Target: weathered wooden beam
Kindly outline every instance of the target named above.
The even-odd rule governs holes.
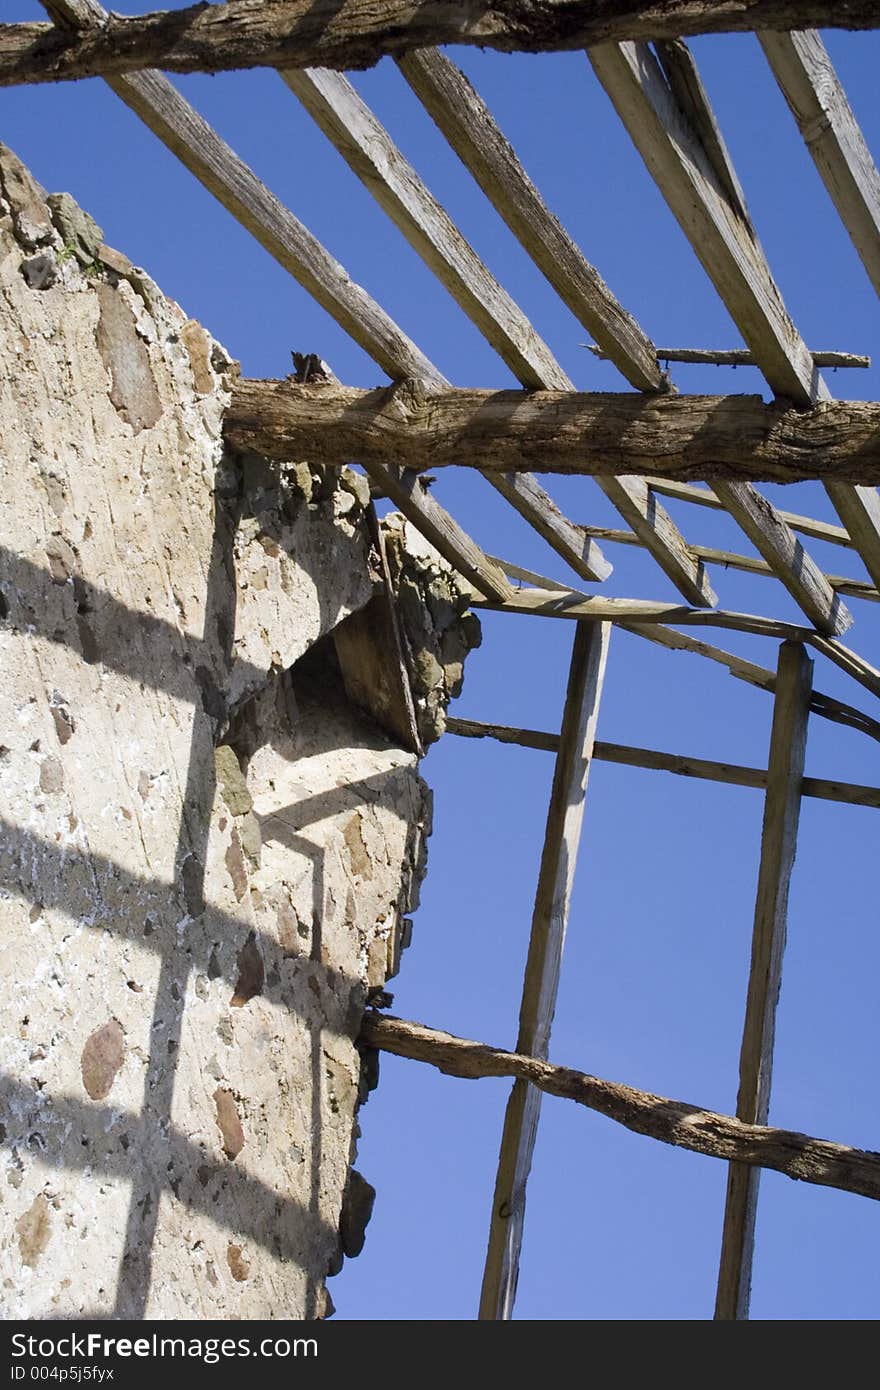
[[[635,389],[660,393],[669,387],[657,361],[658,351],[633,317],[622,306],[545,203],[479,94],[447,54],[422,48],[397,60],[402,74],[476,182],[574,316],[594,335],[602,350]]]
[[[446,379],[364,289],[353,282],[341,266],[159,72],[148,71],[107,79],[112,90],[126,103],[236,219],[241,223],[393,379],[413,372],[434,386],[446,385]],[[424,508],[409,500],[407,514],[417,529],[423,529],[430,511],[430,534],[426,534],[450,562],[473,583],[487,585],[500,597],[510,588],[475,544],[433,498]],[[110,17],[97,0],[44,0],[47,9],[60,24],[82,29],[108,23]],[[391,487],[390,473],[378,466],[372,471],[387,493]]]
[[[507,501],[581,578],[590,581],[604,581],[614,569],[594,539],[585,534],[584,530],[570,522],[531,473],[485,473],[486,478]]]
[[[832,397],[787,311],[749,217],[742,192],[692,55],[683,42],[659,43],[656,56],[645,44],[610,44],[591,50],[590,60],[660,190],[774,391],[803,407]],[[827,493],[864,561],[874,583],[880,587],[880,499],[875,488],[857,485],[877,479],[827,480]]]
[[[554,1013],[587,785],[610,636],[610,625],[601,622],[577,624],[549,806],[521,1000],[517,1051],[546,1058]],[[527,1183],[539,1121],[541,1092],[517,1079],[508,1102],[500,1149],[479,1312],[480,1319],[510,1319],[515,1297],[524,1222]]]
[[[610,598],[556,590],[527,589],[518,589],[511,598],[501,602],[485,600],[474,594],[474,606],[491,608],[496,611],[572,620],[588,619],[606,621],[630,627],[669,623],[687,626],[711,626],[809,644],[873,694],[880,696],[880,670],[838,640],[804,627],[767,617],[723,610],[689,609],[656,601],[624,598]]]
[[[778,514],[786,521],[793,531],[848,548],[855,548],[852,539],[843,527],[778,508]],[[723,510],[723,506],[711,488],[665,479],[651,478],[651,490],[660,494],[713,509]]]
[[[758,37],[818,171],[862,261],[876,292],[880,295],[880,175],[819,33],[810,30],[792,33],[759,33]]]
[[[655,350],[658,362],[672,362],[686,364],[699,364],[734,367],[759,365],[753,353],[746,349],[719,350],[709,349],[683,349],[658,346]],[[868,368],[872,365],[870,356],[837,351],[810,351],[814,366],[836,368]],[[583,344],[598,360],[611,360],[609,353],[600,344]]]
[[[236,384],[224,426],[227,438],[236,446],[254,448],[273,458],[309,457],[326,464],[394,461],[420,472],[452,465],[505,472],[526,471],[621,477],[653,471],[664,478],[786,482],[831,478],[867,482],[880,481],[880,403],[853,401],[830,402],[802,411],[784,402],[765,403],[760,396],[647,396],[630,393],[580,393],[572,391],[495,391],[443,388],[427,391],[412,382],[367,391],[354,388],[244,379]]]
[[[765,560],[713,547],[691,543],[691,549],[707,564],[715,564],[727,569],[733,569],[775,579],[777,574]],[[837,592],[875,602],[880,601],[880,592],[868,581],[858,580],[834,574],[826,574],[825,577],[832,589]],[[586,525],[582,528],[588,536],[611,542],[640,547],[642,542],[634,532],[604,526]],[[553,587],[543,580],[538,587]]]
[[[496,281],[346,78],[329,71],[287,71],[281,75],[347,162],[524,387],[569,390],[573,383],[513,300]],[[663,508],[651,503],[645,484],[638,479],[601,479],[600,485],[621,513],[640,534],[651,553],[689,603],[710,605],[716,601],[701,565],[695,561],[677,527]],[[489,471],[485,475],[582,577],[597,579],[603,576],[585,565],[581,547],[568,529],[560,526],[550,497],[531,479],[521,486],[511,479],[497,479]]]
[[[105,32],[83,35],[79,41],[44,24],[0,24],[0,85],[122,74],[153,66],[176,72],[209,72],[265,66],[324,66],[341,70],[371,67],[383,55],[452,43],[476,45],[509,52],[570,50],[621,38],[656,39],[684,34],[813,27],[874,28],[880,24],[880,8],[875,0],[848,0],[845,5],[827,0],[673,0],[634,4],[631,0],[548,0],[498,0],[490,7],[469,0],[297,0],[229,0],[223,3],[125,18],[114,14]]]
[[[286,69],[279,74],[345,160],[417,252],[503,360],[524,387],[569,389],[569,381],[524,313],[493,276],[399,150],[389,134],[343,74],[326,70]]]
[[[492,562],[425,487],[419,475],[390,465],[386,467],[365,463],[366,471],[380,482],[386,494],[412,523],[467,581],[484,594],[491,595],[496,602],[504,603],[513,598],[515,591],[500,568]]]
[[[596,740],[593,747],[593,757],[597,761],[650,770],[664,771],[675,775],[749,788],[766,789],[769,775],[766,770],[660,751]],[[546,751],[557,751],[559,735],[454,717],[447,717],[446,731],[458,736],[478,739],[487,738],[506,743]],[[871,786],[803,776],[800,794],[819,799],[880,809],[880,788]]]
[[[801,645],[786,642],[780,649],[771,737],[746,1011],[741,1050],[737,1118],[749,1124],[767,1124],[771,1089],[776,1011],[781,984],[790,878],[795,859],[810,699],[812,664]],[[734,1163],[729,1171],[715,1312],[716,1319],[744,1319],[748,1316],[760,1170]]]
[[[817,630],[832,635],[843,634],[852,624],[852,616],[822,571],[769,500],[747,483],[717,479],[713,488],[717,496]]]
[[[584,1105],[640,1135],[711,1157],[778,1171],[795,1180],[833,1188],[880,1200],[880,1155],[795,1132],[754,1124],[537,1059],[497,1049],[404,1020],[368,1011],[362,1022],[360,1044],[432,1065],[445,1074],[460,1078],[513,1077],[548,1094]]]
[[[621,623],[620,627],[634,635],[670,650],[683,651],[700,656],[725,667],[730,675],[755,687],[772,693],[775,689],[776,679],[775,672],[745,659],[740,656],[659,624]],[[880,721],[849,704],[814,690],[811,697],[811,712],[831,721],[856,730],[880,742]]]

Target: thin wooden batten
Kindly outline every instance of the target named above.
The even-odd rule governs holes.
[[[517,1051],[546,1058],[554,1012],[591,760],[610,637],[610,625],[601,622],[576,625],[566,698],[563,712],[521,998]],[[517,1079],[508,1102],[501,1141],[479,1311],[480,1319],[510,1319],[515,1299],[523,1231],[527,1183],[539,1121],[541,1092]]]
[[[593,757],[597,761],[643,769],[664,771],[675,775],[754,789],[766,789],[769,777],[766,770],[700,758],[596,740],[593,747]],[[487,738],[502,742],[544,751],[557,751],[560,735],[455,717],[447,716],[446,731],[457,736],[479,739]],[[880,809],[880,788],[869,786],[803,776],[800,794],[819,799]]]
[[[790,878],[795,859],[813,666],[800,644],[784,643],[780,649],[768,768],[745,1022],[741,1050],[737,1118],[747,1123],[767,1125],[772,1077],[776,1009],[781,985]],[[732,1164],[729,1171],[715,1311],[715,1318],[723,1320],[748,1318],[760,1169]]]

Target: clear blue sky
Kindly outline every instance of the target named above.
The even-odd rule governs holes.
[[[593,767],[551,1055],[556,1061],[725,1112],[734,1110],[762,809],[761,793],[600,764]],[[0,134],[50,190],[68,189],[125,252],[224,342],[250,376],[286,375],[290,349],[319,352],[349,384],[376,385],[384,376],[99,81],[2,92]],[[726,1175],[724,1165],[637,1137],[569,1103],[546,1099],[529,1194],[517,1316],[524,1319],[705,1318],[712,1314]],[[552,755],[448,737],[430,752],[423,769],[435,792],[435,826],[422,905],[395,992],[394,1012],[501,1046],[512,1046],[552,768]],[[452,1080],[418,1064],[383,1057],[381,1085],[363,1112],[359,1167],[379,1190],[365,1251],[330,1285],[340,1318],[467,1319],[475,1316],[507,1082]],[[735,328],[643,167],[583,55],[507,57],[462,50],[460,58],[547,199],[612,288],[657,342],[685,346],[740,346]],[[806,799],[792,888],[771,1117],[774,1123],[873,1149],[878,1143],[876,811]],[[510,386],[507,370],[378,209],[276,75],[263,72],[180,79],[184,93],[457,385]],[[693,45],[763,242],[791,312],[810,346],[880,354],[876,299],[752,36],[734,36]],[[880,1310],[880,1208],[867,1200],[763,1175],[752,1310],[755,1318],[875,1318]],[[773,701],[713,665],[614,634],[598,737],[753,765],[765,764]],[[621,377],[578,347],[587,335],[540,277],[436,131],[390,62],[354,80],[429,184],[583,389],[627,389]],[[567,622],[488,614],[455,714],[547,729],[558,728],[573,631]],[[564,580],[565,567],[477,475],[444,473],[435,492],[486,549]],[[880,35],[828,35],[828,44],[870,144],[880,152]],[[809,774],[877,783],[880,748],[862,734],[812,718],[807,757]],[[799,619],[787,595],[767,580],[712,570],[723,606]],[[603,589],[610,594],[672,599],[672,586],[640,552],[608,546],[616,570]],[[669,504],[688,539],[742,551],[749,545],[725,515]],[[549,485],[573,520],[621,524],[594,482],[568,478]],[[682,391],[761,392],[758,372],[679,367],[674,378]],[[817,657],[815,687],[871,710],[872,696]],[[878,661],[878,606],[854,600],[853,646]],[[836,520],[819,486],[766,490],[791,509]],[[880,399],[875,369],[827,376],[835,395]],[[775,666],[776,643],[725,633],[718,644]],[[865,575],[852,553],[810,541],[810,549],[830,572]],[[3,19],[41,18],[32,0],[7,0]]]

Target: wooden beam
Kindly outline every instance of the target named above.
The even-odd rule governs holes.
[[[493,277],[381,125],[344,76],[329,71],[285,71],[282,76],[342,156],[524,387],[571,390],[573,383],[516,304]],[[600,485],[631,526],[638,530],[652,554],[688,602],[708,605],[717,601],[701,566],[695,561],[677,527],[662,507],[652,506],[644,484],[636,479],[602,479]],[[514,480],[496,479],[492,469],[484,474],[583,578],[599,579],[602,572],[584,565],[582,547],[555,518],[552,501],[536,482],[519,487]]]
[[[393,466],[377,467],[365,462],[367,472],[379,481],[387,495],[407,518],[471,585],[497,602],[503,603],[513,598],[515,591],[499,567],[491,561],[436,500],[418,475]]]
[[[629,627],[668,623],[689,626],[711,626],[809,644],[873,694],[880,696],[880,670],[839,641],[804,627],[767,617],[724,610],[691,609],[649,600],[584,595],[570,591],[530,589],[516,590],[511,598],[500,602],[473,598],[474,606],[490,608],[496,611],[572,620],[588,619],[611,622]]]
[[[725,667],[731,676],[771,693],[775,690],[776,673],[740,656],[659,624],[621,623],[620,627],[634,635],[670,650],[683,651],[703,657]],[[811,697],[811,712],[880,741],[880,721],[849,704],[814,690]]]
[[[880,1155],[778,1128],[749,1124],[731,1117],[533,1058],[460,1038],[419,1024],[368,1011],[362,1022],[359,1044],[432,1065],[447,1075],[469,1079],[485,1077],[513,1077],[548,1094],[577,1102],[638,1134],[703,1155],[781,1172],[792,1179],[847,1191],[876,1200],[880,1199]]]
[[[818,171],[860,257],[876,292],[880,295],[880,175],[820,35],[813,30],[802,32],[761,33],[757,35]]]
[[[786,521],[793,531],[848,548],[854,548],[852,539],[843,527],[784,510],[778,508],[778,514]],[[723,506],[711,488],[667,479],[651,478],[651,491],[713,509],[724,510]]]
[[[593,758],[598,761],[650,770],[664,771],[675,775],[749,788],[766,789],[768,780],[767,770],[596,740],[593,749]],[[557,751],[559,744],[559,735],[454,717],[447,717],[446,732],[459,736],[479,739],[484,738],[544,751]],[[800,794],[819,799],[880,809],[880,788],[871,786],[803,776]]]
[[[577,624],[548,813],[521,1001],[517,1051],[546,1058],[555,1006],[588,778],[610,636],[608,623]],[[514,1303],[523,1231],[527,1183],[539,1120],[541,1092],[520,1079],[516,1080],[508,1103],[501,1142],[479,1312],[480,1319],[510,1319]]]
[[[613,44],[600,46],[589,53],[593,66],[672,211],[775,393],[803,407],[832,398],[788,312],[753,228],[732,165],[691,53],[681,41],[658,45],[657,56],[644,44]],[[880,500],[875,488],[857,485],[878,480],[856,478],[842,482],[832,479],[827,484],[827,493],[862,557],[873,581],[880,588]],[[786,568],[783,556],[779,574]]]
[[[426,390],[414,381],[369,391],[330,384],[296,385],[289,382],[242,379],[236,384],[223,428],[232,444],[255,449],[273,458],[310,457],[325,464],[395,461],[421,472],[453,465],[503,472],[532,471],[620,478],[653,471],[665,478],[787,482],[830,478],[869,481],[880,478],[880,404],[860,401],[832,402],[802,411],[781,402],[766,403],[758,396],[646,396],[629,393],[582,393],[571,391],[496,391],[444,388]]]
[[[657,361],[658,352],[641,327],[622,306],[545,203],[483,101],[460,69],[444,53],[423,48],[397,60],[402,74],[490,202],[575,317],[594,335],[602,350],[635,389],[661,393],[669,387]]]
[[[263,66],[324,66],[341,70],[370,67],[384,55],[451,43],[476,45],[508,52],[569,50],[621,38],[657,39],[676,35],[741,31],[753,28],[786,29],[812,27],[875,28],[880,22],[877,0],[849,0],[844,7],[832,0],[660,0],[639,5],[622,0],[597,0],[579,5],[568,0],[500,0],[490,7],[465,0],[274,0],[270,6],[248,0],[231,1],[126,18],[114,14],[103,32],[76,37],[54,31],[50,25],[26,23],[0,25],[0,85],[122,74],[154,66],[177,72],[214,72]]]
[[[776,573],[767,562],[762,559],[699,544],[691,544],[691,549],[705,563],[776,579]],[[824,577],[835,592],[876,602],[880,600],[880,592],[870,582],[827,573]],[[634,532],[596,525],[585,525],[583,529],[589,537],[632,546],[640,546],[641,542]],[[543,580],[537,587],[554,587]]]
[[[758,366],[754,354],[746,349],[721,350],[709,349],[688,349],[657,347],[655,351],[658,362],[673,362],[685,364],[699,364],[736,367],[743,366]],[[870,356],[837,351],[810,351],[814,366],[836,368],[871,368]],[[583,344],[598,360],[610,360],[610,355],[600,344]]]
[[[746,482],[718,480],[713,484],[716,495],[818,631],[832,635],[840,635],[852,625],[852,616],[824,574],[768,499]]]
[[[768,769],[746,1014],[741,1050],[737,1118],[749,1124],[766,1125],[769,1111],[777,1005],[781,984],[790,878],[795,859],[813,666],[801,645],[786,642],[780,649]],[[758,1168],[733,1164],[729,1172],[715,1312],[717,1320],[748,1318],[759,1174]]]

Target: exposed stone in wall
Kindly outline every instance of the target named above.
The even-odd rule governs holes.
[[[445,732],[445,713],[449,701],[460,693],[464,674],[464,662],[468,652],[481,645],[481,630],[478,616],[468,609],[468,601],[458,587],[451,567],[417,531],[400,514],[392,514],[384,523],[388,560],[408,648],[413,693],[420,736],[427,747]]]
[[[368,992],[397,968],[406,914],[416,905],[430,823],[430,799],[414,758],[346,700],[327,633],[371,598],[377,582],[362,514],[369,497],[363,479],[224,453],[219,422],[236,368],[223,349],[121,254],[105,246],[99,228],[65,195],[48,198],[11,154],[0,146],[0,849],[3,977],[0,1077],[0,1305],[5,1316],[316,1317],[327,1311],[324,1275],[362,1243],[370,1185],[349,1173],[360,1077],[355,1039]],[[435,609],[442,677],[422,682],[426,725],[438,728],[466,646]],[[411,631],[420,599],[460,609],[432,570],[423,587],[398,547],[396,564]],[[412,642],[417,664],[431,646],[430,621]]]

